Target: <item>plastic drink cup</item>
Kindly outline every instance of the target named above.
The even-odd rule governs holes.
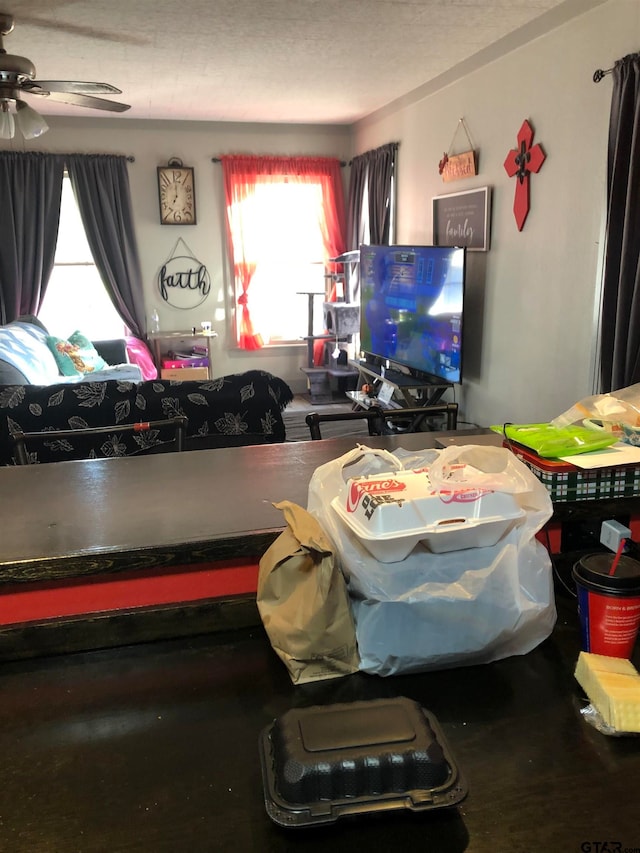
[[[596,553],[581,558],[573,567],[573,578],[576,585],[583,651],[613,657],[630,658],[640,627],[640,562],[626,555],[621,555],[613,575],[609,574],[615,557],[614,553]]]

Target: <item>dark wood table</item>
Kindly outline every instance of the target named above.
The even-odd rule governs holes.
[[[433,851],[437,853],[570,853],[639,850],[638,787],[640,780],[640,738],[610,738],[599,733],[580,718],[580,690],[572,675],[579,649],[575,603],[559,594],[559,619],[552,636],[531,653],[486,665],[383,679],[362,674],[296,687],[259,628],[55,657],[1,664],[0,743],[3,771],[0,817],[0,849],[12,853],[217,853],[277,853],[281,851]],[[408,812],[346,819],[323,829],[281,829],[271,822],[264,808],[258,745],[260,732],[291,707],[407,695],[435,714],[468,785],[469,795],[459,806],[416,816]]]
[[[419,433],[399,436],[345,438],[178,453],[0,468],[0,660],[49,652],[78,650],[217,629],[260,624],[254,597],[258,560],[285,526],[282,514],[272,504],[286,499],[306,507],[308,483],[315,468],[361,443],[376,447],[417,449],[431,446],[442,433]],[[478,430],[457,433],[472,436]]]
[[[637,791],[640,780],[640,738],[609,738],[582,720],[580,690],[572,675],[580,646],[575,600],[560,586],[557,593],[559,617],[552,635],[531,653],[486,665],[384,679],[359,673],[344,678],[295,687],[269,643],[254,611],[242,621],[237,612],[254,603],[252,594],[210,599],[181,610],[181,603],[4,626],[0,631],[1,654],[0,751],[4,761],[0,800],[0,849],[18,853],[133,851],[160,853],[236,851],[263,853],[303,849],[327,851],[430,850],[439,853],[569,853],[640,850]],[[2,598],[23,590],[51,593],[61,586],[66,594],[106,577],[134,582],[138,574],[155,580],[162,570],[185,572],[209,560],[216,566],[238,559],[238,548],[249,560],[282,529],[282,517],[270,502],[288,498],[305,506],[308,480],[316,466],[354,446],[353,438],[329,441],[0,470],[0,493]],[[436,715],[470,790],[461,805],[420,815],[401,813],[346,819],[323,829],[287,830],[275,826],[265,812],[258,748],[259,733],[288,708],[408,695]],[[425,447],[425,435],[370,439],[377,446]],[[62,655],[63,650],[101,646],[113,647]]]
[[[398,436],[346,438],[132,457],[0,468],[0,517],[3,527],[0,548],[0,573],[3,582],[42,579],[106,571],[159,559],[185,559],[194,549],[211,547],[212,554],[228,556],[227,543],[283,528],[282,513],[271,504],[286,499],[306,507],[308,482],[316,467],[361,443],[373,447],[417,449],[432,446],[437,434],[421,433]]]
[[[287,499],[306,507],[309,480],[316,467],[362,443],[373,447],[423,449],[451,435],[464,442],[491,431],[478,429],[375,437],[366,436],[144,456],[0,468],[0,660],[109,646],[261,624],[254,599],[259,559],[284,527],[283,515],[272,503]],[[576,546],[571,531],[600,530],[594,516],[616,518],[626,524],[640,517],[639,498],[556,505],[552,522],[546,528],[549,550],[555,554]]]

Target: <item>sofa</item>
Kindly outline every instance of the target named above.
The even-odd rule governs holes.
[[[12,322],[0,327],[0,385],[32,384],[36,385],[67,384],[81,382],[90,376],[93,381],[116,379],[127,381],[140,381],[144,377],[139,365],[130,363],[125,339],[90,342],[78,332],[69,341],[64,341],[51,335],[43,324],[34,315],[25,315]]]
[[[254,370],[208,380],[195,381],[151,380],[137,383],[117,380],[93,381],[47,385],[0,385],[0,465],[15,465],[18,461],[12,436],[20,431],[24,433],[51,431],[51,437],[27,445],[29,463],[40,463],[140,455],[174,449],[174,434],[155,429],[143,432],[119,431],[118,427],[123,424],[160,421],[179,416],[188,418],[184,450],[191,450],[283,442],[287,437],[282,411],[293,398],[292,390],[284,381],[266,372]],[[55,430],[83,429],[100,426],[114,426],[107,434],[56,439]]]
[[[148,454],[175,450],[175,429],[122,430],[122,425],[163,421],[180,416],[187,418],[184,449],[191,450],[285,441],[286,431],[281,412],[293,398],[292,390],[284,381],[266,372],[255,370],[208,380],[144,380],[141,365],[129,363],[126,339],[91,343],[79,334],[64,341],[53,338],[36,317],[26,316],[0,328],[0,465],[18,464],[13,435],[51,431],[51,437],[26,442],[27,457],[30,464]],[[85,430],[97,427],[114,427],[106,433],[55,438],[55,430]]]

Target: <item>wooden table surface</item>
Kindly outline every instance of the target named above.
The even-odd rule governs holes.
[[[582,719],[580,690],[572,674],[580,647],[575,602],[559,596],[560,616],[552,636],[531,653],[485,665],[383,679],[362,674],[295,687],[260,628],[17,663],[1,664],[0,747],[3,768],[0,801],[0,850],[15,853],[273,853],[304,850],[337,853],[392,851],[447,853],[591,853],[639,851],[638,786],[640,782],[640,737],[614,738],[600,734]],[[459,806],[421,814],[405,812],[343,819],[333,826],[313,829],[281,829],[271,822],[264,807],[258,744],[261,731],[290,708],[407,695],[435,714],[469,789],[468,796]]]
[[[403,436],[347,438],[119,458],[0,468],[0,661],[61,652],[85,650],[260,624],[255,595],[259,560],[285,526],[284,517],[272,504],[286,499],[306,507],[309,480],[316,467],[362,443],[378,447],[425,448],[440,434],[423,433]]]
[[[0,661],[56,651],[85,650],[124,643],[260,624],[254,599],[258,560],[284,527],[284,516],[272,504],[285,499],[306,507],[308,484],[313,470],[361,443],[374,447],[422,449],[449,435],[441,432],[379,437],[365,436],[157,455],[0,468]],[[581,513],[587,513],[592,527],[594,511],[615,518],[631,505],[637,515],[637,498],[613,502],[590,501],[587,506],[557,504],[554,511],[562,523],[580,523]],[[116,589],[111,599],[106,599],[106,580],[147,584],[142,592]],[[173,592],[159,591],[155,583],[173,572],[176,576]],[[463,442],[489,430],[460,430],[454,435]],[[220,592],[221,566],[226,566],[225,587]],[[103,584],[91,599],[92,582]],[[216,569],[209,573],[205,589],[203,568]],[[242,561],[245,574],[241,575],[234,561]],[[90,600],[79,595],[83,584]]]
[[[233,851],[268,853],[298,849],[344,851],[428,850],[437,853],[585,853],[640,850],[637,792],[640,781],[640,738],[608,738],[582,720],[580,691],[573,676],[580,643],[575,599],[558,589],[559,618],[552,636],[529,654],[489,664],[385,679],[360,673],[334,680],[294,687],[259,624],[245,629],[94,651],[1,663],[0,750],[4,762],[0,800],[0,849],[17,853],[133,853],[205,853]],[[353,446],[353,438],[321,442],[198,452],[132,459],[0,469],[1,567],[26,579],[33,564],[54,574],[56,564],[111,566],[114,552],[164,552],[174,544],[234,541],[283,526],[281,516],[270,503],[288,498],[304,505],[310,471]],[[413,698],[436,715],[470,790],[461,805],[420,815],[404,813],[346,819],[323,829],[287,830],[275,826],[265,812],[258,746],[261,731],[289,708],[397,696]],[[381,446],[424,446],[424,435],[366,441]]]
[[[132,457],[0,468],[0,583],[64,576],[66,566],[72,576],[82,571],[83,564],[92,573],[128,565],[142,554],[145,560],[171,552],[182,562],[202,544],[227,552],[226,543],[233,542],[236,548],[243,538],[284,528],[282,513],[271,504],[287,499],[306,507],[308,482],[316,467],[361,443],[374,447],[419,449],[432,445],[435,434],[421,433],[401,436],[346,438]]]

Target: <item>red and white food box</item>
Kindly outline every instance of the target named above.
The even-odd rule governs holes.
[[[432,485],[426,470],[404,471],[347,480],[345,494],[333,499],[331,506],[338,516],[353,532],[372,555],[382,563],[403,561],[420,542],[435,554],[468,548],[492,546],[525,515],[525,510],[520,507],[513,495],[479,488],[436,490]]]

